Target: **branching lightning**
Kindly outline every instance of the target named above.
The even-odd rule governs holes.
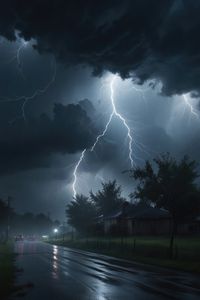
[[[131,168],[135,167],[134,166],[133,153],[132,145],[133,141],[131,134],[131,131],[124,117],[117,111],[115,103],[114,94],[114,83],[117,77],[116,75],[113,75],[109,83],[110,91],[110,99],[112,107],[112,111],[109,118],[107,123],[106,124],[105,128],[102,133],[98,135],[93,145],[89,150],[91,151],[89,152],[93,152],[100,139],[105,135],[114,116],[116,116],[123,124],[127,131],[127,137],[129,141],[128,144],[129,153],[129,157]],[[75,166],[73,173],[74,179],[72,186],[73,192],[73,197],[76,198],[77,193],[76,189],[77,177],[77,172],[80,165],[84,158],[87,149],[84,149],[76,165]]]
[[[53,74],[50,79],[43,88],[39,88],[34,91],[31,95],[25,96],[27,95],[22,95],[17,97],[11,98],[0,98],[0,103],[11,102],[20,102],[21,104],[21,115],[17,116],[12,120],[8,123],[13,123],[18,119],[19,119],[23,118],[25,122],[26,120],[26,116],[25,109],[28,102],[35,99],[39,96],[47,92],[47,91],[50,87],[55,81],[56,77],[57,69],[55,58],[53,61]],[[17,48],[13,57],[6,63],[10,63],[15,60],[16,60],[18,69],[24,80],[25,78],[23,71],[23,64],[21,60],[21,54],[24,48],[25,49],[29,44],[30,46],[30,42],[25,40],[20,37],[18,32],[16,32],[17,46]],[[3,40],[0,41],[1,42],[3,43]]]
[[[111,95],[111,99],[113,110],[113,114],[121,120],[127,130],[127,137],[129,141],[128,146],[129,144],[129,159],[131,164],[131,168],[133,168],[134,164],[133,158],[132,156],[133,152],[132,147],[132,140],[131,131],[126,121],[122,116],[116,109],[114,98],[114,87],[113,89],[114,82],[116,78],[117,77],[113,77],[113,78],[110,85]]]
[[[185,94],[184,93],[183,98],[185,102],[186,106],[188,106],[188,107],[190,111],[191,115],[193,115],[195,118],[200,119],[200,116],[199,115],[190,102],[187,95]]]
[[[131,166],[132,169],[134,165],[133,156],[133,151],[132,146],[133,140],[131,135],[131,131],[124,117],[117,111],[114,98],[114,83],[117,77],[116,75],[114,76],[113,76],[110,82],[110,98],[112,106],[112,111],[108,121],[103,132],[99,135],[97,137],[95,142],[92,147],[90,151],[94,151],[94,149],[101,138],[105,135],[112,120],[113,116],[115,116],[120,119],[127,131],[127,137],[129,141],[128,143],[129,153],[129,158]]]
[[[49,88],[55,81],[56,77],[56,73],[57,69],[56,67],[56,63],[54,60],[54,69],[53,74],[51,78],[44,87],[45,88],[40,89],[36,89],[31,95],[27,96],[23,95],[15,98],[6,98],[0,99],[0,103],[7,102],[22,102],[21,109],[21,115],[16,117],[14,120],[10,121],[10,123],[14,123],[17,119],[23,118],[25,122],[26,121],[26,117],[25,110],[26,104],[31,100],[33,100],[39,96],[45,93],[46,93]]]

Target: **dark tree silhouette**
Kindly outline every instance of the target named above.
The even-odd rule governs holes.
[[[3,234],[6,240],[8,240],[9,236],[10,227],[12,219],[13,219],[14,213],[13,209],[10,205],[10,203],[11,197],[8,197],[6,201],[0,199],[0,239],[2,239]]]
[[[96,208],[93,202],[89,199],[83,195],[77,195],[75,199],[69,204],[67,205],[66,214],[68,219],[68,223],[72,226],[79,232],[84,234],[89,232],[96,216]]]
[[[6,224],[5,223],[7,219],[8,211],[8,207],[6,203],[6,202],[1,199],[0,200],[0,225]]]
[[[149,200],[159,208],[163,208],[169,211],[172,217],[173,223],[170,244],[170,256],[173,256],[173,249],[174,239],[178,224],[186,219],[186,218],[193,217],[198,213],[200,203],[199,198],[199,191],[195,182],[198,177],[196,162],[191,160],[186,156],[178,162],[168,154],[166,154],[154,159],[155,167],[148,160],[143,168],[137,168],[131,172],[131,177],[139,181],[136,191],[131,195],[142,200]]]
[[[102,183],[102,190],[99,190],[95,195],[92,191],[90,194],[91,199],[95,204],[100,215],[105,215],[120,207],[124,201],[124,199],[121,195],[121,187],[117,185],[116,180],[112,181],[110,181],[106,183]]]

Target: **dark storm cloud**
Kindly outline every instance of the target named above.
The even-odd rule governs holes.
[[[49,156],[56,153],[73,153],[82,150],[91,146],[95,135],[95,129],[91,125],[91,121],[84,110],[78,105],[70,104],[66,106],[59,104],[55,104],[54,109],[54,115],[51,120],[46,114],[41,115],[39,119],[31,119],[25,122],[24,120],[16,122],[12,125],[1,127],[0,137],[1,135],[0,144],[0,157],[1,173],[17,171],[24,169],[36,168],[42,166],[46,166],[50,163]]]
[[[17,29],[26,40],[33,38],[37,41],[37,49],[41,52],[50,52],[66,64],[90,64],[98,75],[104,70],[120,73],[122,77],[135,76],[142,82],[151,78],[162,80],[163,84],[163,93],[167,94],[182,93],[194,90],[199,90],[200,84],[200,43],[198,38],[200,27],[199,13],[200,9],[200,2],[195,0],[170,0],[166,1],[154,0],[133,0],[117,1],[107,0],[97,1],[89,0],[85,1],[45,0],[10,0],[1,2],[0,19],[0,34],[11,40],[15,38],[15,33]]]

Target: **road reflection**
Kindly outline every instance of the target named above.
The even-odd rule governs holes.
[[[15,250],[17,254],[18,252],[19,257],[23,255],[24,253],[24,242],[17,242],[15,245]]]
[[[59,275],[58,270],[58,248],[55,244],[53,247],[53,253],[52,268],[53,266],[52,273],[52,278],[58,280],[59,278],[58,273]]]
[[[24,299],[31,300],[57,299],[58,300],[68,299],[73,300],[106,300],[110,299],[119,300],[132,299],[143,300],[176,299],[199,300],[199,277],[195,277],[184,273],[178,273],[154,267],[150,267],[106,257],[106,256],[84,252],[84,251],[68,249],[63,247],[36,242],[16,242],[16,251],[20,255],[16,258],[22,257],[18,262],[24,270],[20,277],[20,282],[30,282],[34,284],[34,289],[31,290]]]

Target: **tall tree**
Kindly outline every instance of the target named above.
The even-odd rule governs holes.
[[[191,160],[185,155],[181,161],[177,161],[168,154],[164,154],[154,160],[155,166],[153,166],[148,160],[144,167],[139,167],[132,171],[131,176],[135,179],[139,181],[139,183],[133,195],[136,198],[144,200],[149,200],[159,208],[163,208],[169,211],[172,217],[173,221],[170,243],[170,255],[173,256],[173,249],[174,237],[177,229],[177,225],[189,217],[193,217],[198,213],[200,204],[199,191],[195,182],[198,177],[197,169],[197,165],[195,161]]]
[[[78,232],[83,233],[85,234],[89,232],[96,216],[96,208],[93,202],[89,199],[83,195],[77,195],[76,198],[67,205],[66,214],[68,219],[68,223],[75,228]]]
[[[120,207],[120,206],[124,201],[123,197],[121,195],[121,187],[117,185],[116,180],[112,181],[110,181],[106,183],[102,183],[102,190],[99,190],[95,195],[92,191],[90,194],[90,197],[95,204],[97,208],[99,214],[105,215]]]

